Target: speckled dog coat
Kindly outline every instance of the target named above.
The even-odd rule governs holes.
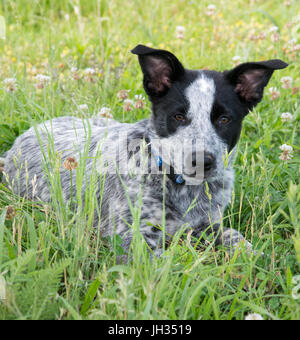
[[[244,63],[229,71],[221,72],[202,70],[186,70],[172,53],[139,45],[131,51],[138,56],[144,78],[143,85],[152,105],[152,114],[150,118],[133,124],[123,124],[112,120],[100,119],[83,120],[71,117],[56,118],[29,130],[17,138],[12,148],[5,154],[4,178],[15,192],[50,203],[54,198],[51,176],[54,176],[55,166],[50,166],[50,150],[61,156],[59,168],[60,180],[64,201],[69,202],[71,198],[71,175],[74,187],[73,196],[80,190],[84,201],[87,187],[91,184],[91,174],[95,171],[102,179],[105,172],[105,179],[103,187],[97,181],[93,182],[99,210],[95,211],[94,224],[99,227],[103,236],[118,234],[122,237],[124,250],[128,251],[132,238],[131,228],[134,206],[139,209],[140,231],[148,244],[158,256],[162,252],[162,240],[170,237],[181,228],[192,228],[196,237],[214,233],[217,242],[233,246],[244,239],[237,231],[230,229],[221,229],[220,224],[223,212],[230,201],[234,182],[233,164],[236,144],[239,138],[243,119],[248,113],[262,98],[264,88],[267,84],[274,70],[284,68],[288,65],[280,60]],[[78,160],[82,159],[85,152],[88,156],[85,165],[84,180],[80,188],[76,187],[76,170],[71,173],[60,165],[69,157],[74,157]],[[172,152],[167,159],[160,150],[167,145],[172,145]],[[120,162],[131,162],[130,171],[119,171]],[[179,169],[178,164],[172,161],[180,152],[183,168]],[[152,165],[149,174],[149,162],[144,162],[144,158],[157,160]],[[198,150],[194,142],[197,138],[203,142]],[[140,146],[129,147],[132,141],[140,141]],[[202,161],[197,165],[196,158],[197,154],[202,154]],[[183,140],[189,140],[191,145],[182,148]],[[203,177],[199,180],[195,174],[202,170]],[[111,162],[110,157],[116,149],[116,155]],[[34,184],[34,197],[32,197],[32,179]],[[247,247],[251,246],[245,240]]]

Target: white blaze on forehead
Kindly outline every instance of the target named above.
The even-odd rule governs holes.
[[[189,102],[190,107],[188,112],[192,115],[198,115],[204,118],[204,116],[209,117],[212,107],[214,101],[215,91],[215,87],[214,80],[210,78],[207,78],[204,74],[200,72],[198,78],[192,83],[188,87],[185,92],[185,94]]]
[[[187,129],[190,135],[197,139],[202,140],[202,144],[205,152],[210,153],[216,158],[217,169],[223,169],[223,156],[227,146],[225,144],[218,135],[211,121],[211,113],[215,98],[216,90],[214,79],[208,77],[201,71],[199,71],[198,76],[187,88],[185,92],[185,95],[189,103],[188,115],[191,122]],[[202,151],[200,149],[196,152]]]

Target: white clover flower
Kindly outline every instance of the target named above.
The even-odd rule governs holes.
[[[289,145],[285,144],[284,144],[279,147],[282,151],[290,153],[293,152],[293,147]]]
[[[215,14],[216,6],[213,4],[211,4],[207,6],[207,8],[206,15],[209,16],[213,16]]]
[[[48,85],[51,80],[51,77],[50,77],[46,75],[41,74],[37,74],[35,78],[37,80],[37,84],[35,85],[37,89],[42,89],[46,86]]]
[[[293,148],[290,146],[286,144],[284,144],[279,147],[282,152],[279,157],[280,160],[285,161],[289,160],[294,156],[291,153],[293,152]]]
[[[141,93],[140,95],[136,95],[134,96],[135,100],[145,100],[145,98]]]
[[[87,68],[84,70],[84,74],[88,76],[94,75],[96,73],[95,69],[91,68]]]
[[[264,320],[262,316],[260,314],[256,313],[250,313],[252,314],[248,314],[245,318],[245,320]]]
[[[281,118],[282,122],[284,122],[291,121],[293,118],[292,114],[289,112],[285,112],[281,114]]]
[[[74,80],[79,80],[81,77],[79,72],[77,68],[76,67],[72,67],[70,71],[71,71],[71,75]]]
[[[7,78],[3,80],[3,84],[6,85],[6,91],[9,92],[13,92],[17,90],[17,88],[16,79],[14,78]]]
[[[3,80],[3,84],[8,85],[15,84],[16,82],[16,78],[7,78]]]
[[[83,72],[85,76],[84,80],[85,79],[88,82],[94,82],[94,77],[96,73],[96,70],[92,68],[86,68]]]
[[[270,87],[269,90],[269,95],[271,96],[271,100],[273,100],[277,99],[280,95],[280,91],[275,87]]]
[[[111,113],[111,109],[108,107],[102,107],[98,113],[98,116],[105,118],[107,118],[112,119],[113,117]]]
[[[88,110],[88,105],[86,104],[80,104],[79,107],[80,110],[84,111]]]
[[[177,26],[176,27],[176,32],[184,33],[186,30],[187,29],[183,26],[179,26],[181,25]]]
[[[123,107],[124,111],[129,112],[127,111],[132,111],[134,105],[134,101],[130,99],[125,99],[124,101],[124,105]]]
[[[241,60],[241,57],[239,55],[235,55],[232,59],[233,61],[237,61]]]
[[[210,10],[216,10],[216,6],[213,4],[211,4],[207,6],[207,9]]]
[[[232,61],[234,62],[234,65],[236,65],[240,63],[241,61],[241,57],[238,55],[236,55],[232,57]]]
[[[135,97],[134,97],[136,101],[135,106],[136,109],[143,109],[145,106],[145,98],[144,96],[140,94],[141,95],[135,95]]]
[[[111,112],[111,108],[107,107],[102,107],[99,112],[99,114],[109,114]]]
[[[269,89],[269,93],[271,97],[272,101],[273,100],[277,99],[280,95],[280,91],[275,87],[270,87]]]
[[[284,153],[280,154],[279,159],[283,161],[287,161],[292,159],[293,155],[289,154],[290,153],[282,152]]]
[[[51,79],[52,78],[46,75],[40,74],[39,74],[37,75],[36,75],[35,79],[40,82],[47,83],[49,83]]]
[[[130,99],[126,99],[125,98],[124,103],[127,104],[133,105],[134,103],[134,101]]]
[[[184,26],[176,26],[176,38],[180,39],[184,39],[184,34],[186,30]]]
[[[128,99],[129,95],[129,91],[125,89],[121,90],[117,93],[117,98],[121,100],[123,100]]]
[[[65,161],[63,162],[63,166],[66,170],[71,171],[75,170],[78,166],[78,163],[75,157],[67,157]]]
[[[282,77],[281,80],[280,80],[282,84],[282,88],[287,89],[287,88],[291,88],[292,87],[293,79],[292,77],[286,76],[284,77]]]
[[[272,26],[269,30],[269,32],[276,32],[280,29],[276,26]]]

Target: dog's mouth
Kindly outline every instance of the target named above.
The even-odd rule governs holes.
[[[182,176],[186,183],[187,184],[194,185],[198,185],[202,183],[204,178],[204,174],[196,171],[189,173],[183,172]]]
[[[182,176],[187,184],[190,183],[194,185],[198,185],[202,183],[204,181],[210,180],[214,178],[216,174],[215,171],[212,170],[208,171],[199,171],[196,170],[191,173],[183,172]]]
[[[188,176],[184,174],[182,176],[184,180],[186,185],[199,185],[203,182],[204,178],[199,178],[195,176],[188,175]]]

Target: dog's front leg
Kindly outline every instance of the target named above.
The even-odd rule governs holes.
[[[153,252],[154,256],[160,257],[163,252],[164,248],[169,242],[177,231],[180,229],[188,226],[188,224],[180,219],[174,212],[167,208],[163,211],[161,202],[158,202],[156,206],[153,206],[153,202],[150,207],[149,205],[150,210],[144,205],[142,218],[141,221],[140,230],[145,240]]]
[[[151,226],[148,221],[141,221],[140,228],[139,232],[141,233],[147,244],[152,255],[160,257],[163,251],[163,246],[162,248],[163,240],[163,232],[159,228],[159,226],[155,227]],[[128,255],[130,247],[132,244],[134,230],[128,230],[122,237],[122,247],[126,254],[118,257],[118,262],[127,263],[128,261]],[[132,258],[132,254],[130,257]]]
[[[144,202],[138,227],[138,232],[140,232],[147,244],[151,253],[158,257],[162,254],[164,248],[163,246],[164,242],[168,242],[178,229],[185,224],[185,223],[176,217],[173,212],[169,211],[169,209],[163,210],[161,202],[154,203],[152,202],[148,204]],[[117,230],[124,230],[120,234],[122,237],[122,247],[127,254],[133,239],[134,227],[128,228],[128,224],[119,227]],[[122,218],[120,218],[118,223],[124,223]],[[128,217],[129,211],[127,215]]]
[[[154,224],[154,221],[150,221],[142,220],[140,224],[140,229],[139,231],[143,237],[147,244],[151,253],[158,257],[162,255],[163,249],[163,242],[169,240],[169,236],[166,232],[165,235],[161,227],[158,223]],[[122,237],[122,246],[125,252],[128,253],[133,240],[133,235],[134,231],[130,231],[126,232]]]

